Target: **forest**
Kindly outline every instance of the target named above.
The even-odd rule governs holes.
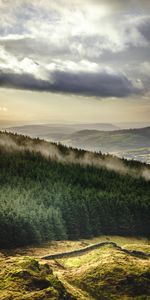
[[[97,167],[94,165],[83,165],[79,163],[65,163],[49,157],[44,157],[41,153],[24,148],[20,151],[16,148],[6,147],[6,144],[1,142],[0,145],[0,248],[10,248],[32,244],[39,244],[47,241],[69,239],[74,240],[96,236],[103,235],[142,236],[150,238],[150,181],[146,180],[140,176],[136,177],[131,174],[122,174],[114,170],[109,170],[104,167]],[[1,133],[1,141],[4,135],[11,137],[18,145],[30,142],[30,138],[8,133]],[[135,168],[140,171],[143,166],[141,163],[131,162],[125,161],[127,165]],[[57,145],[58,151],[65,156],[69,149],[61,145]],[[75,149],[76,155],[82,158],[84,151]],[[40,143],[39,138],[31,141],[37,145]],[[96,155],[102,156],[102,153]]]

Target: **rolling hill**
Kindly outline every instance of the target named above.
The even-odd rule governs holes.
[[[66,145],[92,151],[101,151],[104,153],[111,153],[116,155],[120,157],[123,157],[127,159],[133,159],[138,160],[142,162],[150,163],[150,127],[146,127],[144,128],[132,129],[120,130],[110,131],[88,130],[84,130],[76,132],[68,136],[68,140],[61,141]]]
[[[9,131],[15,133],[23,134],[28,135],[31,137],[35,137],[43,138],[47,139],[51,141],[59,141],[59,142],[65,138],[69,135],[77,131],[89,129],[87,130],[93,130],[110,131],[118,129],[116,125],[104,123],[94,123],[88,124],[84,123],[82,124],[48,124],[30,125],[18,126],[6,128]]]
[[[122,130],[118,130],[105,132],[97,130],[84,130],[76,132],[72,134],[68,137],[68,145],[74,146],[85,149],[97,151],[101,149],[101,151],[106,152],[119,151],[123,150],[136,149],[143,147],[143,148],[150,147],[150,127],[145,127],[147,128],[134,129]]]
[[[74,125],[51,124],[47,125],[32,125],[17,127],[13,127],[8,129],[8,131],[21,134],[27,135],[31,137],[36,137],[43,138],[49,141],[60,142],[65,145],[81,149],[92,151],[101,151],[104,153],[112,153],[120,157],[123,157],[127,159],[135,159],[143,162],[150,163],[150,127],[131,129],[117,130],[117,127],[111,124],[82,124]]]

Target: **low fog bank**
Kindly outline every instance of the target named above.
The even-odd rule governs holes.
[[[28,151],[36,153],[40,153],[43,157],[48,158],[64,163],[68,163],[93,166],[98,167],[103,167],[109,170],[115,171],[121,174],[128,174],[137,178],[142,177],[149,182],[150,178],[150,169],[144,165],[139,169],[132,167],[128,167],[124,160],[108,155],[100,155],[97,153],[93,153],[88,151],[84,151],[76,150],[71,148],[67,148],[59,144],[49,143],[43,140],[27,138],[23,136],[19,136],[11,134],[4,132],[0,132],[0,146],[2,146],[8,151]]]

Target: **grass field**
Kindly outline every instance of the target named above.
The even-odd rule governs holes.
[[[0,275],[0,300],[32,300],[37,300],[50,299],[57,300],[70,299],[84,300],[88,299],[105,300],[126,299],[145,300],[150,299],[150,259],[135,257],[121,251],[114,246],[110,245],[89,252],[83,255],[69,258],[46,261],[40,259],[43,255],[69,251],[82,248],[86,246],[100,242],[110,241],[115,243],[124,248],[134,250],[139,250],[150,254],[150,241],[142,238],[131,238],[115,236],[102,236],[90,240],[70,241],[60,241],[48,243],[38,247],[31,247],[21,248],[11,251],[3,251],[0,256],[0,262],[1,266]]]
[[[85,255],[74,258],[70,258],[61,260],[61,264],[65,267],[66,271],[64,273],[66,280],[89,294],[89,300],[91,296],[95,299],[145,299],[150,299],[150,260],[146,260],[132,257],[115,249],[114,247],[110,246],[105,247],[94,251]]]

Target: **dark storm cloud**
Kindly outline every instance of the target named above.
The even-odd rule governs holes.
[[[30,90],[37,91],[68,93],[73,94],[78,94],[87,96],[106,97],[126,97],[132,94],[140,93],[139,89],[133,86],[133,84],[123,75],[110,74],[105,72],[101,73],[87,73],[83,72],[79,73],[74,73],[66,72],[56,71],[50,74],[50,80],[43,80],[35,78],[34,76],[26,73],[22,74],[8,73],[0,72],[0,86],[10,88]]]

